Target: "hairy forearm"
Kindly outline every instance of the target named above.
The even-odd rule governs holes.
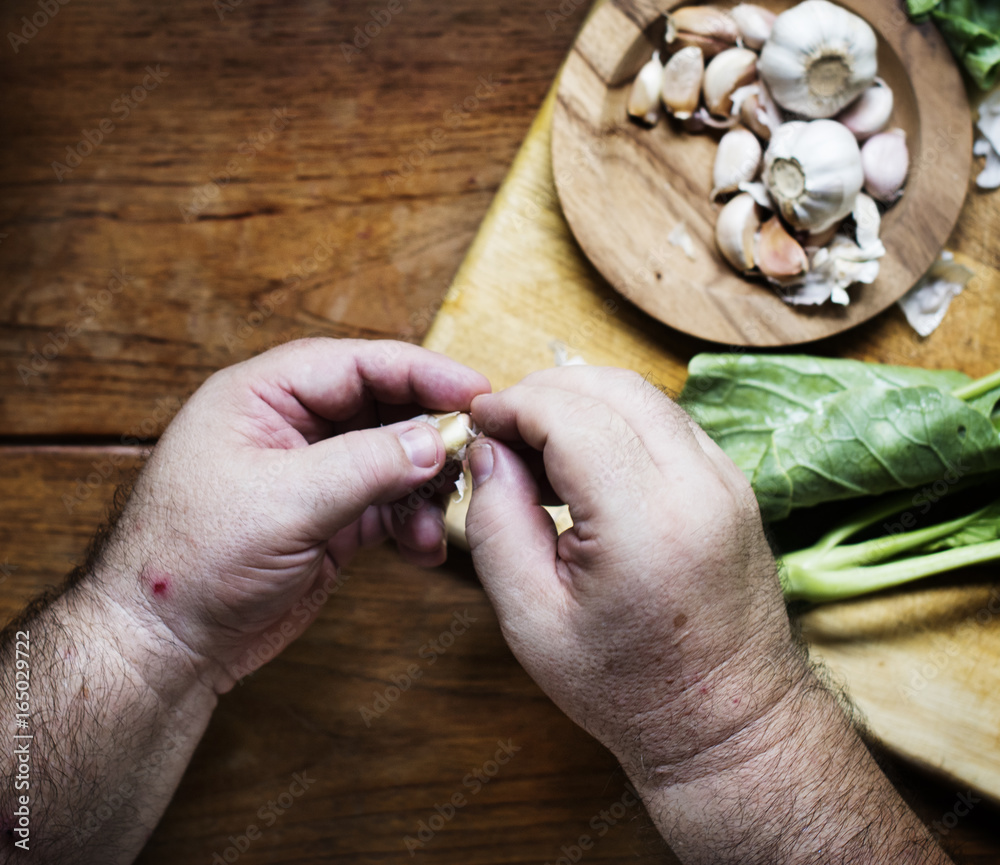
[[[680,765],[661,768],[634,779],[658,827],[685,865],[700,863],[754,865],[800,865],[836,862],[857,865],[945,864],[951,862],[883,774],[850,721],[844,706],[809,670],[802,677],[779,704],[748,729],[693,760]]]
[[[17,842],[41,860],[64,863],[127,863],[135,859],[169,801],[216,704],[216,694],[202,682],[184,652],[156,621],[120,604],[113,587],[88,574],[55,598],[38,601],[0,634],[0,721],[19,754],[4,746],[0,760],[0,825],[0,862],[16,861]],[[29,689],[16,688],[19,657],[28,659]],[[12,831],[21,827],[26,803],[28,833]],[[13,739],[14,734],[31,735],[32,739]]]

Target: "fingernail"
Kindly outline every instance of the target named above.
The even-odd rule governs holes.
[[[399,435],[399,440],[409,460],[416,466],[422,468],[429,468],[435,466],[438,462],[438,439],[430,430],[424,427],[415,427]]]
[[[473,487],[476,488],[489,479],[492,474],[494,466],[494,454],[492,445],[486,442],[481,442],[471,447],[469,453],[469,460],[473,483]]]

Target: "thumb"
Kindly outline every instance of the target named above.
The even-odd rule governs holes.
[[[485,439],[470,446],[469,456],[474,488],[466,519],[466,532],[476,570],[502,622],[507,624],[538,615],[554,603],[559,584],[555,568],[557,535],[553,520],[541,506],[539,488],[525,463],[510,449],[498,441]]]
[[[445,459],[445,447],[440,435],[432,426],[420,422],[408,421],[389,426],[351,431],[315,443],[297,451],[292,474],[292,493],[305,508],[307,529],[315,542],[325,541],[359,518],[369,506],[393,501],[406,496],[431,479],[442,469]]]

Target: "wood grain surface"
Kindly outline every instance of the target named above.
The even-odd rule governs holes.
[[[939,33],[931,24],[919,28],[888,14],[888,6],[859,0],[842,0],[842,4],[868,19],[879,36],[879,73],[895,94],[895,109],[888,126],[905,130],[913,164],[902,200],[885,214],[881,232],[887,251],[875,284],[850,289],[852,302],[846,309],[831,303],[811,308],[788,306],[765,282],[743,278],[723,259],[716,246],[715,229],[721,206],[711,201],[712,170],[721,134],[690,135],[679,122],[662,119],[651,129],[626,119],[626,101],[634,77],[656,48],[662,48],[663,16],[657,5],[623,2],[606,2],[585,25],[561,74],[553,125],[554,174],[563,210],[578,242],[609,283],[650,315],[686,333],[722,343],[751,346],[792,345],[830,336],[863,322],[895,302],[923,275],[950,234],[961,210],[971,157],[971,126],[961,76]],[[682,223],[693,240],[693,256],[672,256],[669,269],[646,263],[651,251],[668,248],[667,235]],[[764,4],[778,13],[796,4],[794,0],[772,0]]]
[[[9,40],[39,8],[32,0],[14,0],[2,9],[0,189],[0,621],[78,562],[120,476],[139,456],[121,441],[156,436],[185,395],[214,369],[298,335],[422,338],[587,11],[583,3],[528,0],[485,6],[473,0],[412,0],[348,63],[341,49],[384,3],[183,0],[162,6],[72,0],[14,52]],[[406,566],[388,547],[359,556],[347,582],[306,635],[223,700],[170,807],[139,860],[143,864],[214,861],[253,823],[263,830],[240,863],[380,862],[553,863],[585,833],[596,839],[584,862],[671,862],[640,809],[632,809],[600,839],[590,822],[622,802],[622,776],[610,756],[558,712],[511,658],[467,558],[460,554],[432,573]],[[992,307],[979,307],[979,318],[962,312],[927,349],[892,318],[820,350],[986,371],[998,326]],[[456,791],[470,793],[463,778],[494,757],[499,739],[522,748],[412,859],[402,840]],[[994,863],[1000,858],[995,811],[981,803],[943,838],[960,863]],[[550,182],[519,201],[525,270],[501,260],[520,291],[545,286],[529,269],[539,262],[532,220],[549,220]],[[892,764],[922,817],[930,822],[951,814],[963,787]],[[519,323],[530,336],[549,334],[544,293],[537,302],[488,300],[499,314],[488,344],[517,351],[509,329]],[[648,330],[671,345],[674,385],[683,379],[683,358],[698,346],[623,304],[614,315],[641,344]],[[971,199],[961,245],[966,261],[987,262],[994,204]],[[578,321],[566,330],[588,354],[592,337],[624,365],[642,364],[630,334],[592,333]],[[495,384],[552,360],[544,339],[527,353],[494,357]],[[60,182],[52,166],[104,119],[116,128]],[[361,715],[413,663],[422,675],[367,728]],[[303,771],[317,781],[282,815],[258,816]],[[442,655],[426,648],[465,611],[478,621]],[[170,72],[133,107],[114,104],[158,66]],[[558,270],[545,278],[598,284],[589,266],[573,258],[577,271]],[[990,271],[977,265],[980,278],[958,308],[991,290]],[[271,139],[266,131],[276,107],[296,115]],[[480,74],[497,88],[476,97]],[[115,269],[130,280],[109,287]]]

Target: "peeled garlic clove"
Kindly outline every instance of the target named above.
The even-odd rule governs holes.
[[[881,217],[878,207],[874,200],[864,193],[860,193],[857,197],[852,215],[856,225],[856,236],[857,244],[867,258],[877,258],[885,255],[886,251],[880,239]]]
[[[762,159],[762,148],[757,138],[752,132],[742,129],[734,129],[723,136],[718,146],[713,173],[714,187],[710,196],[714,201],[719,195],[735,191],[742,183],[751,181],[756,175]]]
[[[733,198],[720,212],[716,227],[716,242],[721,253],[733,267],[742,272],[748,271],[754,268],[755,262],[754,250],[756,233],[760,227],[760,218],[756,203],[751,195],[744,193]]]
[[[877,72],[877,41],[873,29],[860,17],[826,0],[806,0],[777,17],[770,37],[762,49],[759,67],[761,75],[778,104],[787,110],[809,118],[828,118],[837,114],[873,83]]]
[[[861,151],[861,158],[864,174],[864,188],[874,198],[884,203],[893,203],[899,198],[909,170],[909,154],[904,130],[898,128],[874,136],[867,141]]]
[[[732,10],[731,14],[736,23],[741,38],[745,46],[756,51],[760,50],[771,34],[776,17],[774,13],[757,5],[741,3]]]
[[[659,59],[659,52],[654,52],[652,59],[643,66],[632,85],[629,95],[627,106],[627,114],[649,125],[655,125],[659,117],[659,110],[663,69]]]
[[[691,117],[698,106],[705,68],[703,55],[701,49],[696,47],[689,47],[681,50],[672,56],[663,70],[660,88],[662,101],[673,116],[680,120],[685,120]]]
[[[879,81],[868,89],[853,103],[835,118],[853,132],[858,141],[862,141],[881,131],[888,123],[894,107],[893,91],[883,82]]]
[[[841,220],[851,212],[865,179],[859,147],[852,133],[840,123],[830,120],[817,120],[810,122],[794,121],[783,125],[775,132],[765,155],[763,179],[782,216],[796,229],[815,233],[823,231]]]
[[[706,40],[728,47],[735,45],[740,34],[736,21],[727,11],[718,6],[688,6],[666,13],[667,22],[666,41],[669,46],[676,40],[683,40],[691,38]]]
[[[809,259],[801,245],[787,232],[778,216],[774,216],[761,227],[757,245],[757,266],[765,276],[777,280],[788,280],[809,271]]]
[[[416,416],[413,420],[429,424],[437,429],[444,442],[447,459],[461,460],[465,458],[467,446],[476,438],[476,434],[471,416],[466,413],[456,411],[448,413]]]
[[[706,68],[704,76],[703,91],[706,107],[711,114],[728,115],[733,107],[732,97],[736,90],[752,82],[756,76],[757,55],[748,49],[742,48],[731,48],[715,57]]]

